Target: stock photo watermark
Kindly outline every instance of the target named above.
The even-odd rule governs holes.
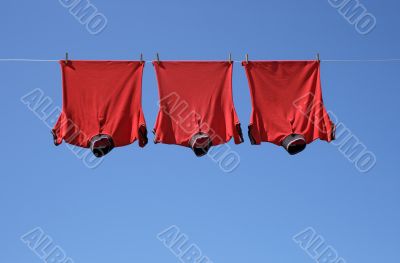
[[[366,7],[358,0],[328,0],[328,2],[332,7],[336,9],[341,16],[349,23],[354,26],[355,30],[361,35],[365,35],[371,32],[376,27],[377,21],[376,17],[368,11]]]
[[[59,0],[60,4],[69,11],[72,16],[82,25],[84,25],[89,33],[93,35],[98,35],[106,28],[108,21],[104,14],[100,13],[97,7],[88,0]]]
[[[53,99],[48,96],[44,94],[43,90],[37,88],[22,96],[20,100],[38,119],[44,123],[49,130],[52,130],[59,117],[62,113],[61,108],[55,105]],[[104,159],[93,156],[89,150],[76,146],[68,144],[65,144],[68,149],[89,169],[93,169],[97,167],[102,163]],[[79,134],[85,137],[89,136],[85,136],[79,129]],[[77,133],[75,133],[70,136],[77,136]],[[73,124],[70,120],[69,123]]]
[[[329,111],[326,113],[322,114],[321,118],[315,120],[309,118],[310,112],[316,109],[323,108],[323,105],[317,105],[313,104],[309,105],[308,101],[320,101],[314,99],[315,95],[314,93],[309,93],[292,102],[295,108],[302,114],[308,118],[313,124],[322,122],[328,116],[324,115],[327,114],[335,126],[334,130],[334,140],[330,143],[338,148],[339,152],[350,162],[354,164],[355,168],[362,173],[366,173],[370,171],[375,167],[377,160],[376,155],[368,149],[366,145],[342,122],[339,119],[333,112]],[[321,133],[326,133],[326,130],[322,130],[319,125],[315,125]]]
[[[162,242],[165,247],[169,249],[169,251],[183,263],[213,263],[206,255],[204,255],[202,251],[196,243],[190,242],[188,236],[180,231],[179,227],[173,225],[164,230],[157,235],[158,240]]]
[[[308,227],[292,237],[292,240],[305,252],[317,263],[347,263],[343,258],[339,256],[339,254],[336,249],[327,243],[324,238],[315,231],[312,227]]]
[[[333,112],[328,112],[331,118],[335,119],[336,127],[336,139],[330,143],[338,148],[339,152],[349,161],[354,164],[357,170],[362,173],[366,173],[370,171],[375,167],[377,160],[376,155],[368,149],[366,145],[342,122],[339,121],[337,117]]]
[[[158,105],[164,113],[168,115],[178,126],[183,132],[189,135],[193,135],[200,130],[206,131],[211,141],[216,141],[223,142],[224,140],[212,129],[208,123],[202,122],[198,124],[192,120],[202,120],[202,116],[198,113],[189,109],[189,104],[181,98],[176,92],[172,92],[159,100]],[[223,143],[219,145],[211,147],[206,155],[215,163],[217,164],[224,173],[229,173],[235,170],[240,165],[240,157],[238,153],[232,149],[230,145],[226,143]]]
[[[44,232],[42,228],[37,227],[20,236],[20,240],[45,263],[74,263],[74,262],[61,247],[54,242],[52,238]]]

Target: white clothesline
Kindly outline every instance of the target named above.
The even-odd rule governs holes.
[[[390,59],[322,59],[319,61],[324,62],[400,62],[400,58],[394,58]],[[3,58],[5,59],[0,59],[0,62],[58,62],[63,59],[35,59],[15,58]],[[232,60],[232,62],[238,63],[242,63],[244,61],[236,60]],[[150,63],[155,61],[157,60],[147,60],[143,62]],[[258,61],[256,60],[249,60],[252,61]],[[113,61],[117,61],[119,60],[115,60]]]
[[[337,60],[333,59],[323,59],[320,61],[325,62],[400,62],[400,59],[346,59],[342,60],[338,59]]]
[[[0,59],[1,62],[56,62],[60,60],[53,60],[37,59]]]

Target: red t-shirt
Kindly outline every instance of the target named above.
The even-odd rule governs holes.
[[[320,79],[320,63],[316,61],[258,61],[256,62],[243,62],[242,64],[245,68],[251,93],[252,103],[252,108],[251,119],[249,127],[249,134],[252,144],[259,144],[262,142],[270,142],[280,146],[285,137],[292,134],[299,134],[304,136],[307,143],[310,143],[318,138],[329,142],[333,139],[334,127],[327,113],[323,104]]]
[[[232,97],[232,63],[226,62],[174,62],[162,61],[160,62],[153,62],[156,72],[158,83],[160,102],[160,108],[155,125],[154,131],[156,143],[175,144],[185,146],[189,146],[189,142],[193,135],[199,132],[205,133],[210,136],[214,146],[228,142],[233,137],[236,144],[243,142],[240,126],[240,123],[235,110]]]
[[[138,139],[140,147],[144,147],[147,142],[147,136],[146,125],[141,105],[142,72],[144,67],[143,63],[131,61],[68,61],[68,65],[64,61],[60,61],[63,79],[63,99],[62,112],[53,130],[53,133],[56,146],[64,141],[73,145],[89,148],[89,142],[95,135],[104,134],[111,136],[116,147],[130,144]]]

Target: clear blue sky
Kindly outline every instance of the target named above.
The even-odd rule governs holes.
[[[315,262],[291,238],[310,225],[348,262],[367,263],[398,261],[400,248],[400,182],[398,170],[399,158],[395,141],[399,129],[400,63],[322,63],[322,82],[325,105],[377,156],[377,165],[368,173],[362,174],[342,154],[336,146],[317,141],[299,155],[291,157],[281,148],[270,144],[251,146],[246,135],[251,107],[246,77],[240,64],[236,63],[234,69],[234,100],[245,134],[246,142],[238,146],[229,144],[241,157],[241,163],[233,173],[226,174],[207,157],[198,160],[188,148],[150,144],[142,150],[136,144],[112,151],[97,169],[89,169],[63,145],[55,148],[48,128],[19,99],[37,87],[54,100],[55,105],[61,106],[61,77],[58,63],[0,62],[1,109],[0,242],[0,262],[43,262],[20,239],[21,235],[39,226],[76,262],[157,262],[172,263],[180,261],[155,236],[170,225],[176,225],[214,262],[247,262],[302,263]],[[242,60],[246,52],[254,59],[313,59],[318,51],[322,59],[385,58],[400,57],[399,16],[400,2],[395,0],[360,0],[377,19],[377,26],[369,35],[361,35],[326,1],[305,0],[265,1],[214,1],[210,0],[196,1],[117,1],[91,0],[94,5],[108,18],[108,26],[100,35],[92,35],[57,1],[24,1],[3,1],[0,7],[0,58],[34,58],[59,59],[69,50],[71,59],[138,59],[141,52],[150,60],[159,52],[162,59],[224,60],[231,51],[235,60]],[[148,63],[145,68],[143,84],[143,106],[148,126],[152,130],[157,112],[157,86],[152,65]]]

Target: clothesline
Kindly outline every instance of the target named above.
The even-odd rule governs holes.
[[[400,59],[347,59],[343,60],[337,59],[338,60],[332,59],[323,59],[322,62],[400,62]]]
[[[400,62],[400,58],[393,58],[391,59],[322,59],[319,61],[324,62],[361,62],[359,63],[366,62]],[[58,62],[63,59],[35,59],[15,58],[6,58],[4,59],[0,59],[0,62]],[[157,60],[147,60],[143,62],[150,63],[155,61]],[[232,62],[239,63],[243,62],[240,60],[232,60]]]

